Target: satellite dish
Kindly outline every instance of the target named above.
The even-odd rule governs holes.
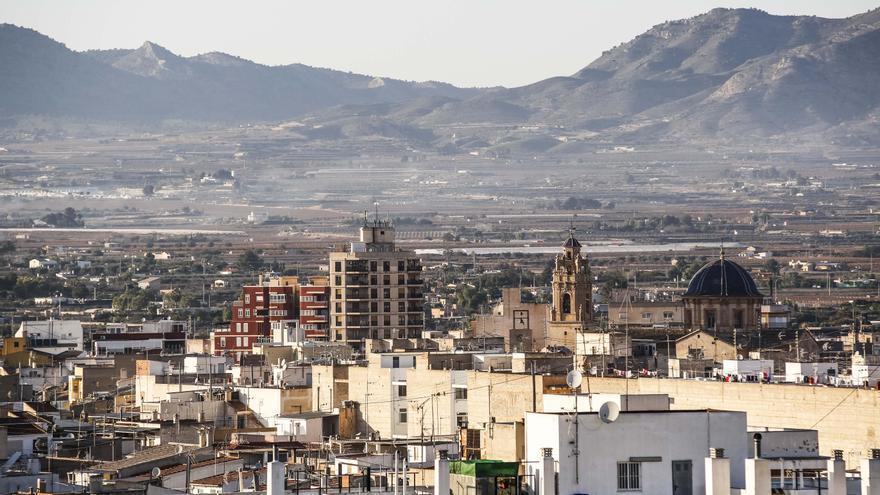
[[[567,374],[566,381],[567,385],[571,388],[577,388],[581,385],[582,381],[582,374],[576,370],[572,370]]]
[[[161,474],[161,469],[158,467],[153,467],[151,471],[151,477],[154,478],[159,478]]]
[[[603,423],[611,423],[615,421],[618,417],[620,413],[620,406],[615,402],[610,402],[610,401],[602,404],[599,411],[599,417]]]

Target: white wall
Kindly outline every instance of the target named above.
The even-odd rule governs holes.
[[[602,405],[607,402],[616,403],[622,410],[639,411],[656,411],[669,410],[669,399],[667,394],[646,394],[632,395],[601,393],[593,393],[592,395],[582,394],[577,394],[577,411],[582,412],[598,412]],[[575,400],[572,394],[543,394],[543,412],[573,412],[575,408]]]
[[[821,363],[785,362],[785,381],[791,383],[802,383],[806,377],[813,377],[817,379],[818,383],[827,383],[828,379],[828,370],[834,370],[833,376],[837,376],[838,368],[837,363]]]
[[[578,444],[570,444],[575,432],[574,415],[568,414],[526,413],[526,446],[527,474],[536,474],[540,469],[541,448],[551,447],[559,475],[559,493],[617,493],[616,462],[628,461],[632,457],[660,457],[660,462],[641,462],[642,493],[651,494],[670,493],[672,485],[671,461],[692,460],[693,491],[697,494],[705,492],[705,472],[704,461],[711,447],[724,448],[731,461],[731,481],[734,487],[744,487],[744,460],[747,456],[746,414],[738,412],[672,411],[668,412],[623,412],[615,422],[607,424],[602,422],[595,413],[578,414]],[[576,446],[579,450],[577,469],[579,480],[575,481],[575,456],[571,453]]]

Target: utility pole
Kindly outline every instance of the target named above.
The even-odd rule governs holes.
[[[531,369],[532,391],[532,412],[537,412],[536,403],[536,384],[535,367],[535,363],[533,360],[531,363]]]

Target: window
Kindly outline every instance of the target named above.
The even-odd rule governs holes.
[[[644,312],[641,314],[641,318],[644,320],[651,320],[653,315],[649,312]]]
[[[383,298],[388,299],[392,298],[391,297],[391,293],[390,288],[387,288],[383,289]]]
[[[249,331],[249,325],[246,321],[244,324],[243,322],[243,331],[244,333],[248,333]]]
[[[342,277],[340,276],[335,276],[335,285],[337,286],[341,286],[342,284]]]
[[[242,330],[242,324],[240,323],[236,323],[236,332],[240,333]]]
[[[239,308],[238,311],[238,317],[241,318],[243,317],[243,309]]]
[[[391,270],[391,268],[390,261],[384,261],[383,264],[383,272],[390,272]]]
[[[370,271],[372,272],[376,272],[377,270],[377,262],[375,261],[371,261],[370,264]]]
[[[401,272],[405,271],[405,261],[401,260],[398,261],[397,270]]]
[[[674,317],[674,313],[671,311],[665,311],[664,310],[663,315],[664,320],[669,321],[671,321]]]
[[[398,385],[397,389],[397,393],[398,397],[406,397],[407,395],[407,386],[405,385]]]
[[[618,462],[617,467],[617,479],[618,491],[637,491],[641,490],[640,462]]]
[[[245,317],[248,318],[251,316],[251,312],[249,308],[248,308],[246,309],[245,310]]]
[[[741,329],[744,327],[744,313],[742,309],[737,309],[733,311],[733,324],[734,328]]]
[[[455,388],[454,391],[454,396],[455,400],[466,400],[468,393],[467,395],[468,390],[465,388]]]
[[[226,347],[226,339],[225,337],[221,337],[220,340],[220,347]]]
[[[245,304],[250,304],[250,294],[246,294],[245,297]]]
[[[390,285],[391,283],[391,279],[389,275],[384,275],[383,278],[383,285]]]
[[[714,329],[716,326],[716,314],[714,310],[705,310],[704,315],[705,327],[709,329]]]
[[[342,264],[340,261],[336,261],[334,265],[334,271],[337,272],[341,272],[342,270]]]
[[[401,301],[399,302],[398,303],[398,312],[405,312],[406,310],[406,303]]]
[[[286,301],[286,294],[282,293],[274,293],[270,294],[270,302],[273,303],[285,303]]]
[[[400,366],[400,358],[398,357],[392,357],[392,368],[399,368]]]
[[[389,313],[391,310],[391,303],[389,302],[384,302],[383,305],[383,311],[387,313]]]
[[[400,408],[398,412],[399,416],[399,423],[407,423],[408,418],[407,409],[405,408]]]

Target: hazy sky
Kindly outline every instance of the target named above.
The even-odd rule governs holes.
[[[523,85],[551,76],[572,74],[610,48],[664,21],[694,16],[716,7],[756,7],[774,14],[801,14],[843,18],[878,6],[877,0],[754,0],[750,3],[695,0],[366,0],[335,1],[185,0],[126,1],[122,0],[0,0],[0,21],[33,28],[77,50],[96,48],[135,48],[147,39],[185,56],[211,51],[222,51],[269,65],[297,63],[410,80],[439,80],[467,86]]]

